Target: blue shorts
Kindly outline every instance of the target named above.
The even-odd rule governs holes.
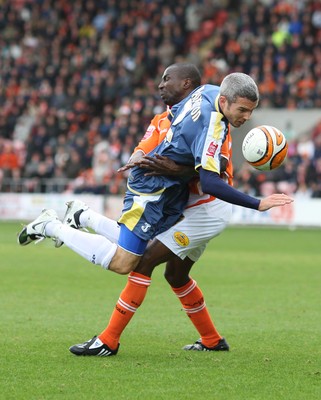
[[[128,229],[124,224],[120,224],[120,233],[118,241],[118,246],[133,254],[140,256],[144,253],[146,248],[149,241],[148,240],[144,240],[140,238],[133,232]]]
[[[189,192],[187,185],[174,185],[161,191],[161,193],[147,194],[140,194],[127,190],[124,201],[124,207],[120,218],[118,222],[126,226],[129,231],[144,241],[148,241],[173,226],[180,218],[187,202]],[[121,248],[127,249],[127,244],[122,242]],[[132,252],[133,250],[128,250]]]

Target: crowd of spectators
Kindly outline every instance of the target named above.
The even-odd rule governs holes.
[[[105,194],[122,194],[125,188],[125,177],[115,171],[126,162],[154,114],[163,111],[164,107],[158,95],[157,86],[163,71],[169,64],[176,62],[192,62],[200,68],[205,83],[219,84],[226,73],[238,71],[250,74],[257,81],[261,95],[260,107],[267,107],[308,109],[321,107],[321,5],[319,1],[305,0],[296,1],[250,0],[241,2],[230,0],[117,0],[3,0],[0,6],[0,191],[33,192],[87,192]],[[288,162],[275,175],[263,177],[244,168],[236,175],[236,183],[259,195],[264,189],[263,180],[293,182],[293,191],[321,197],[321,130],[320,123],[304,143],[300,138],[291,141]]]

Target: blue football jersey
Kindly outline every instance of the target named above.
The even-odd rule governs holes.
[[[171,126],[167,133],[166,137],[161,144],[148,154],[151,156],[156,153],[170,158],[179,164],[195,166],[195,170],[200,167],[220,174],[220,156],[221,146],[225,139],[228,132],[228,122],[224,116],[220,111],[218,103],[219,93],[219,87],[207,84],[199,87],[183,100],[171,109]],[[128,189],[133,192],[142,193],[158,193],[168,187],[186,183],[191,177],[157,176],[144,176],[146,170],[137,167],[132,169],[128,181]]]

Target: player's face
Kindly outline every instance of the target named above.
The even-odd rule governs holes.
[[[162,79],[158,87],[160,96],[166,105],[172,106],[180,102],[185,97],[186,93],[185,85],[187,80],[179,78],[179,70],[176,68],[172,68],[170,67],[165,70],[163,74]]]
[[[239,127],[251,118],[253,110],[257,107],[258,103],[257,101],[254,102],[246,98],[238,97],[236,101],[232,103],[229,103],[225,96],[220,96],[220,104],[222,111],[224,115],[228,120],[231,125],[235,127]]]

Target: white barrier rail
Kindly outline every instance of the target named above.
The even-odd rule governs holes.
[[[233,214],[231,224],[246,225],[271,225],[297,227],[321,227],[321,199],[309,199],[295,198],[294,196],[294,202],[288,205],[273,208],[265,212],[260,212],[242,207],[236,206],[233,207]]]
[[[66,208],[65,203],[70,200],[75,199],[80,199],[85,202],[96,211],[114,219],[118,218],[122,209],[122,196],[116,196],[87,195],[61,194],[32,194],[2,193],[0,196],[0,220],[18,220],[22,222],[31,220],[37,217],[43,208],[54,208],[60,217],[63,216]],[[274,208],[264,213],[236,206],[234,207],[231,225],[269,225],[297,227],[321,227],[321,199],[310,199],[296,198],[292,204],[282,207]]]

